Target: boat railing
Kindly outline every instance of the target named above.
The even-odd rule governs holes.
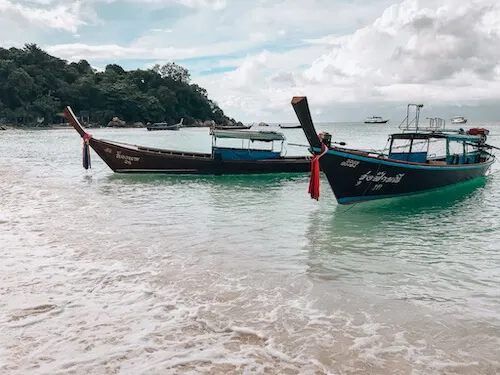
[[[446,121],[442,118],[436,117],[434,118],[427,118],[429,121],[429,125],[426,127],[419,127],[418,130],[431,131],[440,131],[444,130],[446,125]]]
[[[423,104],[417,104],[411,103],[407,105],[407,114],[405,118],[399,126],[399,129],[403,130],[419,130],[419,124],[420,110],[423,106]],[[410,117],[411,107],[415,107],[415,113],[414,117]]]

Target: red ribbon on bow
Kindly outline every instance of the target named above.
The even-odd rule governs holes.
[[[86,132],[83,136],[83,150],[82,160],[83,166],[86,170],[87,169],[91,168],[90,149],[90,141],[91,135],[87,133]]]
[[[312,199],[319,200],[320,174],[320,168],[319,159],[326,153],[328,149],[325,144],[321,141],[321,153],[314,155],[311,161],[311,169],[309,187],[308,191]]]

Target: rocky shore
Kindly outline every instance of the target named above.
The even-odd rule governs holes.
[[[243,123],[239,122],[229,121],[222,123],[217,123],[212,120],[203,121],[197,120],[192,124],[183,124],[182,127],[212,127],[217,125],[222,126],[243,126]],[[143,122],[127,123],[115,116],[107,125],[107,127],[124,128],[140,128],[149,126],[151,123],[144,124]]]
[[[82,122],[82,126],[86,128],[99,128],[103,127],[120,128],[144,128],[152,124],[150,123],[136,122],[132,123],[128,123],[116,117],[115,117],[104,126],[100,124],[92,123]],[[64,123],[62,124],[38,125],[33,124],[32,126],[28,125],[0,125],[0,131],[12,129],[57,129],[70,127],[70,123]],[[182,127],[203,127],[226,126],[244,126],[243,122],[228,121],[221,123],[217,123],[212,120],[203,121],[197,120],[192,124],[183,124]]]

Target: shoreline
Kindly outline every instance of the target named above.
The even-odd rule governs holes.
[[[0,125],[0,131],[15,130],[46,130],[69,129],[73,129],[71,125],[58,125],[36,126],[28,126],[6,125]],[[86,125],[85,128],[88,129],[97,129],[101,128],[112,129],[146,129],[148,126],[132,126],[134,125],[126,126],[113,127],[107,126],[90,126]],[[188,125],[185,125],[181,128],[209,128],[209,125],[196,125],[192,126]]]

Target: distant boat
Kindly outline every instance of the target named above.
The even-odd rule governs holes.
[[[253,126],[251,125],[246,126],[244,125],[215,125],[215,129],[222,130],[247,130],[251,128]]]
[[[463,124],[467,123],[467,118],[466,118],[462,116],[456,116],[452,118],[451,121],[452,124]]]
[[[181,127],[183,122],[183,118],[181,118],[180,122],[176,124],[169,125],[168,123],[155,123],[150,126],[147,127],[148,132],[149,131],[162,130],[179,130]]]
[[[292,129],[301,128],[301,125],[283,125],[279,124],[279,127],[283,129]]]
[[[365,123],[372,123],[381,124],[386,123],[390,120],[389,119],[385,120],[378,116],[370,116],[372,117],[367,117],[364,122]]]
[[[257,125],[260,126],[269,126],[267,123],[261,122]]]

